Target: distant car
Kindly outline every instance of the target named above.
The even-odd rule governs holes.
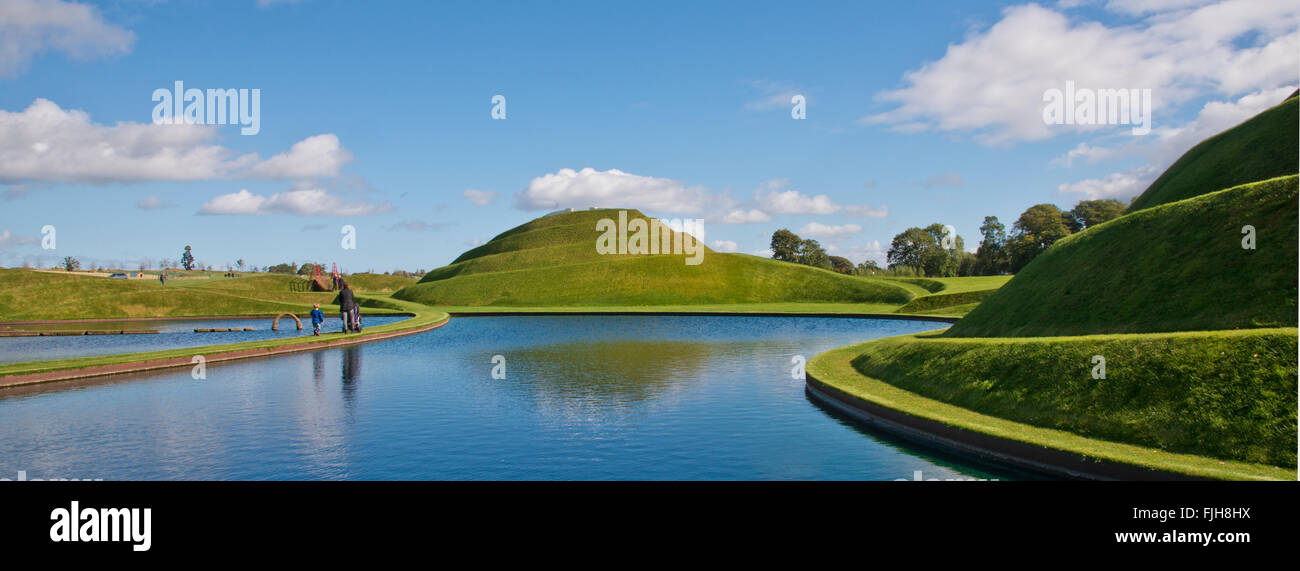
[[[113,273],[108,276],[109,278],[128,279],[128,275],[126,273],[122,273],[118,272],[120,273]]]

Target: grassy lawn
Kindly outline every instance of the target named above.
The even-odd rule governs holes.
[[[1297,176],[1291,176],[1246,185],[1138,211],[1059,240],[951,329],[947,335],[967,337],[1042,336],[1208,330],[1292,326],[1297,324]],[[1242,226],[1252,224],[1257,230],[1256,250],[1242,249]]]
[[[218,277],[169,280],[165,286],[154,280],[134,280],[112,279],[76,273],[52,272],[21,269],[0,269],[0,321],[36,320],[224,316],[277,314],[286,312],[304,315],[310,311],[313,303],[321,303],[323,311],[337,313],[338,307],[332,304],[335,293],[292,291],[291,285],[303,281],[298,277],[273,274],[247,274],[237,278]]]
[[[859,368],[875,369],[861,358],[866,352],[889,351],[888,347],[871,347],[880,343],[892,347],[901,340],[920,336],[893,337],[839,348],[817,355],[807,363],[807,374],[858,398],[911,415],[980,433],[1081,455],[1085,457],[1107,459],[1191,475],[1226,480],[1296,480],[1295,464],[1285,467],[1189,454],[1085,436],[1063,429],[1043,427],[987,414],[918,393],[877,377],[865,375]],[[1295,453],[1295,379],[1291,377],[1291,408],[1281,416],[1290,419],[1292,459]],[[1023,344],[1020,339],[1005,339],[1004,356],[1011,355]],[[1295,328],[1276,333],[1291,337],[1294,344]],[[926,339],[927,342],[954,342],[949,339]],[[1291,345],[1291,357],[1294,364],[1295,347]],[[906,345],[921,346],[918,341]],[[1268,424],[1270,420],[1262,419],[1261,424]],[[881,367],[888,367],[889,363],[880,363]],[[1135,382],[1136,388],[1141,389],[1140,382]]]
[[[253,349],[273,348],[301,344],[318,344],[343,339],[358,338],[373,334],[413,329],[439,322],[449,317],[445,312],[418,304],[390,299],[377,299],[373,296],[359,296],[365,306],[377,302],[396,310],[415,314],[411,318],[392,323],[366,328],[361,334],[353,333],[348,334],[330,333],[316,337],[307,332],[302,335],[284,338],[223,344],[137,353],[95,356],[36,362],[0,364],[0,377],[11,375],[82,368],[86,367],[198,355],[210,356],[226,352]]]

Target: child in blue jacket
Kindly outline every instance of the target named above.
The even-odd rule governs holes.
[[[320,308],[320,303],[314,303],[313,307],[314,307],[310,314],[311,319],[315,336],[319,336],[321,326],[324,320],[324,315]]]

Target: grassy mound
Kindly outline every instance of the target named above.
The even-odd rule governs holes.
[[[1131,203],[1129,213],[1243,184],[1297,173],[1297,156],[1300,151],[1300,139],[1297,135],[1297,98],[1293,95],[1285,102],[1267,110],[1239,125],[1202,142],[1188,151]]]
[[[182,280],[170,281],[165,287],[155,280],[124,280],[68,273],[13,269],[0,269],[0,321],[28,320],[203,316],[269,314],[286,312],[303,313],[310,311],[313,301],[328,305],[333,293],[295,293],[288,288],[291,280],[301,280],[295,277],[263,274],[247,277]]]
[[[1296,462],[1297,412],[1296,356],[1297,336],[1295,328],[1266,330],[1021,339],[953,339],[924,334],[894,337],[866,343],[851,364],[860,373],[911,392],[980,413],[1093,438],[1182,453],[1293,468]],[[1093,355],[1106,358],[1106,379],[1093,379]]]
[[[947,332],[948,337],[1007,337],[1206,330],[1295,326],[1297,311],[1297,179],[1296,175],[1246,185],[1132,213],[1058,241]],[[1256,250],[1242,249],[1242,226],[1249,224],[1257,229]]]
[[[887,280],[847,276],[824,270],[741,254],[725,254],[706,250],[701,265],[685,265],[683,255],[599,255],[595,248],[598,219],[617,219],[619,210],[605,209],[548,215],[502,233],[487,243],[464,253],[450,265],[431,271],[417,284],[399,290],[393,297],[429,304],[451,306],[592,306],[775,303],[779,302],[905,304],[916,294]],[[646,216],[634,210],[628,210],[628,219]]]

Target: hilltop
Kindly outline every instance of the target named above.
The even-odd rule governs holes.
[[[598,254],[596,247],[598,220],[618,218],[617,208],[550,214],[503,232],[485,244],[469,250],[448,265],[431,271],[417,284],[399,290],[393,297],[434,305],[468,306],[677,305],[783,302],[905,304],[916,296],[912,291],[888,280],[841,275],[830,271],[743,254],[721,253],[705,248],[700,265],[687,265],[682,254],[636,255]],[[626,209],[628,219],[649,218],[637,210]]]

